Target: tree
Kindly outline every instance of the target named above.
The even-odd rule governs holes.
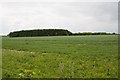
[[[39,29],[35,30],[25,30],[19,31],[11,32],[7,35],[10,37],[26,37],[39,36],[67,36],[72,34],[70,31],[62,29]]]

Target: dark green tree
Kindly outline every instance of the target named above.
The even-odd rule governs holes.
[[[19,31],[11,32],[7,35],[10,37],[26,37],[39,36],[65,36],[72,35],[72,33],[70,31],[62,29],[38,29],[36,30],[25,30]]]

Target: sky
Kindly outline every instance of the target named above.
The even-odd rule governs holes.
[[[72,0],[43,0],[29,0],[29,3],[28,0],[21,1],[19,0],[18,1],[12,0],[11,1],[7,0],[1,0],[0,5],[0,35],[6,35],[13,31],[25,30],[34,29],[66,29],[72,32],[114,32],[118,33],[118,4],[117,0],[116,1],[116,2],[112,0],[104,0],[92,0],[91,2],[87,0],[83,2],[84,1]]]

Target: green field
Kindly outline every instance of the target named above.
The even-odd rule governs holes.
[[[2,65],[3,69],[2,70],[2,74],[3,78],[9,78],[7,77],[14,78],[28,78],[26,77],[33,78],[82,78],[117,78],[118,76],[118,36],[116,35],[92,35],[90,36],[61,36],[41,37],[12,37],[14,38],[4,37],[2,39],[2,61],[3,61]]]

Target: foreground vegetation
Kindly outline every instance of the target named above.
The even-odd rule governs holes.
[[[6,78],[10,77],[15,78],[21,77],[25,78],[29,77],[30,78],[71,78],[69,77],[78,78],[117,78],[118,74],[118,40],[116,35],[106,35],[98,36],[100,35],[96,36],[70,36],[42,37],[21,37],[15,38],[17,37],[11,38],[7,37],[3,37],[2,41],[3,41],[3,66],[3,77]]]
[[[2,77],[2,37],[0,35],[0,80]]]

